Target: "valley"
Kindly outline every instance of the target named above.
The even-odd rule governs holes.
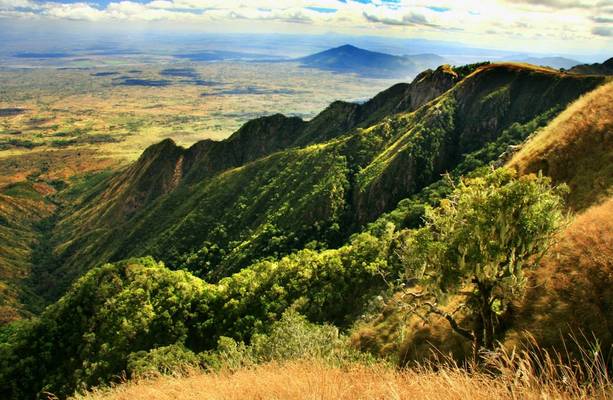
[[[610,317],[607,288],[583,272],[597,271],[607,283],[610,218],[604,217],[591,243],[585,226],[611,211],[611,77],[570,73],[522,63],[481,63],[424,70],[408,84],[315,70],[285,63],[179,64],[104,69],[3,71],[1,155],[0,224],[0,323],[0,393],[9,399],[40,397],[47,391],[63,399],[79,391],[116,382],[120,373],[135,377],[182,368],[242,368],[273,361],[291,361],[307,355],[282,356],[301,347],[291,342],[278,354],[278,343],[307,338],[307,350],[333,364],[383,362],[401,366],[431,360],[432,346],[454,360],[470,360],[476,347],[491,349],[496,339],[504,349],[526,345],[525,330],[552,352],[562,348],[560,333],[571,336],[573,327],[589,327],[605,350],[611,346],[611,335],[596,322]],[[482,337],[484,320],[470,313],[482,290],[480,270],[464,281],[445,259],[457,256],[461,266],[492,252],[488,267],[502,265],[503,280],[492,282],[491,331]],[[471,257],[453,235],[462,229],[478,229],[464,241],[479,240],[485,235],[499,235],[501,242],[519,235],[540,244],[518,242],[510,257],[492,241],[484,241]],[[443,286],[440,303],[402,300],[409,289],[432,284]],[[442,280],[408,276],[412,262],[425,266],[434,257]],[[585,303],[565,295],[574,291],[571,284],[554,276],[575,275],[581,290],[599,292]],[[493,225],[469,208],[483,205],[484,213],[505,209]],[[547,256],[534,262],[539,246],[548,249],[559,229],[562,239]],[[587,256],[590,245],[603,250],[604,260]],[[452,225],[465,209],[471,222]],[[577,342],[566,350],[579,355],[583,349]],[[450,226],[448,242],[435,239]],[[514,294],[527,281],[525,297]],[[573,270],[575,259],[586,269]],[[421,315],[422,306],[433,314]]]

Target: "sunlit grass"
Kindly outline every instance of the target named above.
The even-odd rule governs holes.
[[[510,161],[508,165],[515,168],[521,173],[525,173],[542,171],[553,178],[555,182],[566,182],[570,188],[569,205],[575,209],[582,209],[592,204],[597,203],[613,192],[613,111],[610,106],[613,102],[613,82],[609,82],[577,100],[547,126],[524,145],[521,149]]]
[[[422,364],[399,370],[383,364],[371,365],[355,364],[345,367],[334,367],[315,360],[297,361],[282,364],[274,363],[234,371],[211,372],[193,371],[185,376],[164,376],[156,378],[130,381],[110,389],[95,390],[87,394],[74,397],[80,400],[118,400],[207,399],[214,400],[263,399],[405,399],[454,400],[475,399],[606,399],[613,396],[613,386],[604,364],[600,358],[590,358],[588,353],[582,361],[572,366],[563,362],[561,356],[535,350],[491,353],[485,366],[462,367],[450,361],[441,360],[442,364]]]

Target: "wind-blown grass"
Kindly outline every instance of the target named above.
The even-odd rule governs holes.
[[[220,399],[228,400],[249,399],[426,399],[432,400],[479,399],[607,399],[613,397],[613,387],[604,362],[600,357],[591,358],[590,353],[585,351],[583,360],[572,365],[564,363],[558,353],[549,353],[533,348],[532,350],[507,352],[502,351],[490,354],[487,358],[487,368],[465,368],[446,360],[441,364],[427,363],[400,370],[381,364],[372,365],[354,364],[348,367],[334,367],[312,360],[294,361],[282,364],[271,363],[232,372],[226,371],[211,373],[193,371],[185,376],[164,376],[152,379],[131,381],[110,389],[97,390],[74,398],[79,400]]]

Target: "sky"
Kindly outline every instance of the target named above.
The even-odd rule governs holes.
[[[176,31],[189,30],[207,32],[322,34],[360,35],[454,41],[477,47],[516,51],[576,54],[607,54],[613,57],[613,0],[333,0],[93,0],[89,1],[73,0],[42,1],[38,0],[0,0],[0,19],[15,25],[40,24],[60,29],[74,21],[81,21],[92,26],[111,27],[115,24],[128,27],[157,26]]]

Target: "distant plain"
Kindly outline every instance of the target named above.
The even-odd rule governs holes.
[[[352,74],[341,74],[302,67],[295,63],[218,61],[212,62],[197,62],[165,59],[150,65],[149,60],[136,57],[98,56],[94,58],[60,60],[52,55],[28,54],[26,58],[29,68],[0,68],[0,160],[6,167],[0,177],[0,186],[51,170],[65,171],[60,176],[65,179],[67,167],[92,169],[105,168],[112,163],[123,163],[137,158],[146,147],[169,137],[181,145],[188,146],[202,139],[220,140],[229,136],[248,120],[281,112],[308,120],[334,100],[363,101],[395,83],[399,79],[371,79]],[[30,153],[28,158],[17,157]],[[39,165],[46,158],[45,166]]]

